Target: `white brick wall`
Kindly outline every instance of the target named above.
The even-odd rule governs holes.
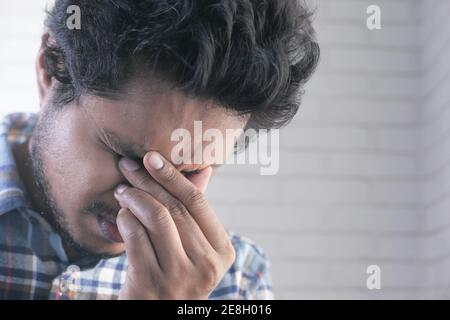
[[[0,94],[1,98],[0,117],[14,110],[34,111],[38,109],[38,98],[36,84],[36,78],[34,65],[36,56],[40,41],[40,36],[43,29],[43,22],[46,0],[0,0]]]
[[[418,151],[420,162],[420,173],[423,178],[423,185],[421,191],[423,203],[421,222],[421,250],[425,272],[423,282],[425,296],[429,298],[450,298],[450,217],[449,213],[450,203],[450,90],[450,63],[448,59],[450,52],[450,40],[449,36],[450,24],[448,17],[450,10],[450,2],[426,0],[420,2],[419,9],[422,14],[420,36],[423,45],[421,49],[420,71],[423,76],[422,80],[419,100],[420,124],[420,145]]]
[[[447,0],[307,0],[318,9],[315,23],[322,50],[322,60],[319,68],[309,85],[299,113],[291,125],[281,132],[280,171],[277,176],[259,176],[257,167],[228,166],[220,172],[209,190],[210,199],[226,226],[254,240],[263,247],[271,259],[276,297],[281,298],[395,298],[448,297],[450,257],[450,170],[450,140],[449,77],[450,65],[447,58],[450,48],[448,37],[450,5]],[[34,70],[34,59],[42,26],[44,0],[0,1],[0,95],[2,99],[0,115],[11,110],[37,110],[37,103]],[[371,3],[381,6],[383,29],[371,32],[365,27],[366,9]],[[376,263],[382,270],[382,289],[377,291],[366,290],[366,267]]]
[[[418,171],[419,161],[417,156],[419,119],[416,102],[419,85],[419,44],[417,40],[416,1],[321,0],[308,2],[317,7],[316,27],[322,50],[322,60],[318,71],[308,86],[303,104],[294,122],[281,133],[281,149],[280,172],[277,177],[246,176],[240,180],[242,168],[225,168],[214,183],[210,193],[224,222],[233,229],[257,241],[271,257],[276,295],[280,298],[412,298],[420,296],[420,277],[424,271],[419,256],[420,241],[419,224],[422,220],[419,196],[422,184]],[[374,3],[381,5],[383,30],[370,32],[366,27],[366,7]],[[382,291],[369,291],[366,287],[366,267],[371,264],[378,264],[382,270]]]

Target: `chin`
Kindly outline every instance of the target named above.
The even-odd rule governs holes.
[[[108,256],[116,256],[121,254],[125,251],[125,247],[123,243],[111,243],[99,246],[99,243],[94,243],[87,247],[92,249],[88,250],[97,255]]]
[[[114,257],[120,255],[125,252],[125,247],[124,243],[114,242],[109,241],[98,235],[93,236],[92,234],[82,236],[80,235],[73,237],[71,243],[75,242],[74,247],[69,245],[69,250],[68,254],[73,258],[84,256],[95,256],[98,258],[107,258]]]

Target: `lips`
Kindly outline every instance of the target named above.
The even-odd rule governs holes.
[[[116,219],[118,210],[117,211],[111,210],[112,211],[107,214],[103,215],[98,215],[97,217],[97,221],[101,232],[103,236],[107,239],[112,242],[120,243],[124,242],[121,236],[116,223]]]
[[[99,214],[99,216],[103,219],[104,219],[109,222],[114,223],[115,223],[117,216],[118,212],[120,209],[120,207],[112,209],[109,209],[111,210]]]

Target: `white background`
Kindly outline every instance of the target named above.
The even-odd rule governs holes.
[[[310,2],[318,8],[315,23],[322,52],[322,62],[309,86],[299,113],[291,126],[282,131],[281,165],[279,174],[271,177],[259,176],[257,168],[226,167],[211,185],[208,195],[226,226],[254,240],[262,246],[271,259],[276,298],[392,298],[449,297],[450,238],[450,111],[448,105],[450,97],[449,63],[450,43],[450,2],[445,0],[320,0]],[[20,110],[39,110],[35,83],[34,63],[42,27],[44,0],[0,0],[0,114]],[[366,28],[366,7],[377,3],[382,9],[382,30],[370,31]],[[380,265],[382,272],[382,290],[369,291],[366,287],[366,267],[372,264]]]

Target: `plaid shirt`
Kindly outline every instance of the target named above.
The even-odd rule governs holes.
[[[125,280],[127,265],[127,258],[125,253],[118,257],[93,261],[86,260],[69,263],[60,237],[40,214],[32,210],[19,177],[10,145],[16,143],[23,143],[31,133],[38,118],[36,113],[15,113],[6,116],[0,126],[0,299],[116,299],[120,289]],[[261,249],[249,240],[228,231],[236,252],[236,259],[219,284],[209,295],[209,299],[273,299],[270,276],[268,271],[269,263]]]

